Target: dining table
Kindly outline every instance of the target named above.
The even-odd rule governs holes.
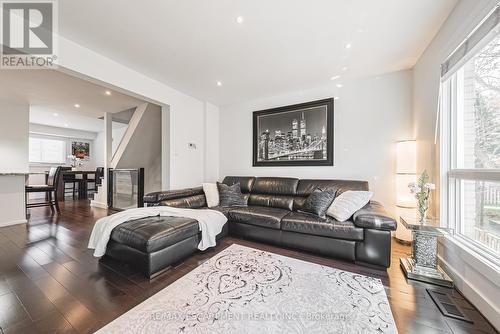
[[[88,199],[88,180],[94,180],[95,183],[96,175],[96,170],[77,170],[65,169],[61,171],[60,176],[59,185],[57,191],[57,196],[60,200],[64,201],[64,184],[63,179],[64,175],[74,175],[76,180],[79,181],[78,194],[79,199]],[[89,175],[93,175],[93,177],[89,178]]]

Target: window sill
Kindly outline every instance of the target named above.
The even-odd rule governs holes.
[[[445,240],[450,242],[457,247],[463,252],[460,256],[462,260],[466,262],[470,266],[482,274],[487,277],[496,285],[500,288],[500,262],[496,259],[491,259],[490,256],[486,256],[477,250],[473,245],[469,243],[461,237],[457,235],[445,235],[444,238]]]

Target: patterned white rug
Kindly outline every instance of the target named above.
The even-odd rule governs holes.
[[[378,279],[335,269],[238,245],[232,245],[172,284],[102,328],[99,333],[260,333],[398,333],[382,283]]]

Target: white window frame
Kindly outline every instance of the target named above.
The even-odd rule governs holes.
[[[60,161],[33,161],[29,158],[29,164],[32,165],[55,165],[66,164],[67,160],[68,143],[67,139],[63,138],[47,136],[35,135],[31,134],[30,133],[29,138],[45,140],[51,140],[63,142],[63,149],[62,160]]]
[[[500,266],[500,260],[497,253],[478,242],[470,238],[460,234],[463,212],[460,202],[462,201],[461,184],[461,180],[476,180],[500,182],[500,169],[470,169],[456,168],[457,164],[457,138],[460,138],[457,117],[460,113],[460,108],[463,108],[462,101],[464,99],[459,98],[459,90],[464,85],[460,85],[460,72],[459,70],[442,82],[440,96],[440,153],[440,200],[441,204],[440,219],[442,225],[448,227],[455,229],[456,233],[450,237],[474,251],[475,253],[493,263]]]

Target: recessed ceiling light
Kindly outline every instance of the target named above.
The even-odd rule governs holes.
[[[340,84],[335,85],[339,88],[342,88],[343,86],[343,85],[339,83]]]
[[[344,68],[343,66],[341,70],[345,72],[346,71],[348,70],[348,67],[344,66]]]
[[[217,86],[222,86],[222,82],[220,81],[218,81],[216,82]]]
[[[58,113],[53,113],[53,116],[57,117],[58,115]]]
[[[80,108],[80,105],[78,104],[74,104],[75,109],[76,108]]]
[[[111,95],[111,91],[107,90],[106,92],[105,90],[105,94],[109,96]]]
[[[352,46],[352,44],[350,43],[346,44],[345,47],[346,49],[350,49]]]
[[[245,19],[241,16],[237,16],[239,17],[236,17],[236,21],[238,24],[242,24],[244,20]]]
[[[339,79],[341,76],[339,75],[334,75],[336,76],[332,76],[331,79],[332,81],[335,80]]]

